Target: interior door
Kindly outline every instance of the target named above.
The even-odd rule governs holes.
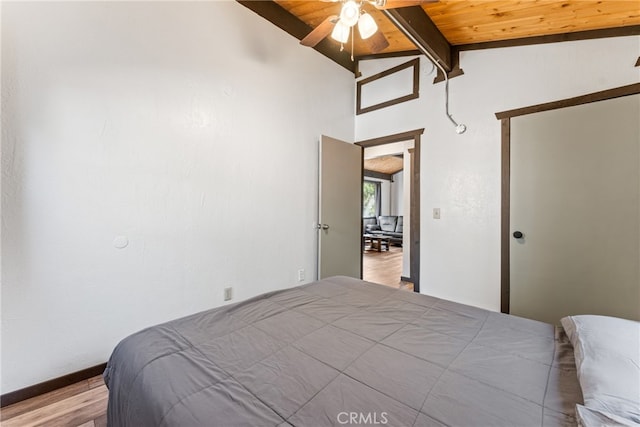
[[[640,125],[640,94],[603,101],[511,118],[511,162],[510,313],[517,315],[557,324],[562,316],[580,314],[598,314],[638,319],[640,308],[640,199]]]
[[[320,145],[319,188],[319,227],[318,274],[319,278],[323,278],[338,275],[344,275],[356,278],[361,278],[362,272],[362,260],[361,256],[362,246],[362,147],[325,136],[321,136]]]

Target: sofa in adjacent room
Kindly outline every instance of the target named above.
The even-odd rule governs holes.
[[[369,217],[363,218],[363,230],[365,234],[381,234],[390,237],[390,243],[398,245],[402,245],[403,237],[403,216],[380,216],[376,217]]]

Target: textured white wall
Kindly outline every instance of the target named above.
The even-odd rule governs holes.
[[[310,280],[316,269],[316,231],[311,227],[317,216],[317,140],[321,133],[353,141],[354,76],[235,2],[4,2],[2,12],[2,394],[105,361],[118,340],[143,327],[222,304],[224,287],[233,285],[235,301],[296,282],[298,268],[304,268]],[[126,248],[114,247],[127,238]]]
[[[356,117],[356,141],[422,128],[426,129],[422,137],[421,184],[421,292],[499,311],[500,297],[500,122],[494,117],[496,112],[562,99],[638,82],[640,78],[640,68],[634,66],[640,52],[640,37],[615,38],[465,52],[461,53],[461,66],[466,74],[451,80],[450,110],[456,120],[469,126],[465,134],[457,135],[444,113],[444,84],[431,85],[433,74],[427,75],[432,66],[422,60],[420,98]],[[362,62],[361,69],[366,77],[409,59],[409,57]],[[432,219],[433,207],[441,207],[441,220]]]
[[[402,216],[404,211],[404,193],[403,188],[404,177],[404,173],[405,172],[401,171],[393,175],[394,180],[391,184],[391,197],[392,201],[391,212],[392,215],[397,215]]]
[[[384,180],[375,180],[381,182],[381,215],[391,215],[390,211],[391,209],[391,185],[390,181]]]

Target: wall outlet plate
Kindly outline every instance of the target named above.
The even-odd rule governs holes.
[[[224,301],[228,301],[232,299],[232,287],[226,287],[228,288],[224,288]]]

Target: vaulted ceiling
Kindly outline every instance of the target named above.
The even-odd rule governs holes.
[[[383,57],[410,53],[420,49],[415,42],[421,43],[449,72],[457,68],[458,51],[487,48],[640,34],[640,0],[437,0],[414,6],[384,10],[379,10],[365,0],[362,7],[372,15],[382,33],[389,43],[389,47],[373,55]],[[330,15],[339,15],[342,3],[338,1],[269,0],[265,1],[238,1],[299,39],[303,38]],[[351,60],[351,40],[346,43],[341,53],[339,44],[328,36],[314,48],[341,65],[357,73],[357,60],[372,57],[369,46],[359,38],[356,31],[353,48],[354,61]]]

